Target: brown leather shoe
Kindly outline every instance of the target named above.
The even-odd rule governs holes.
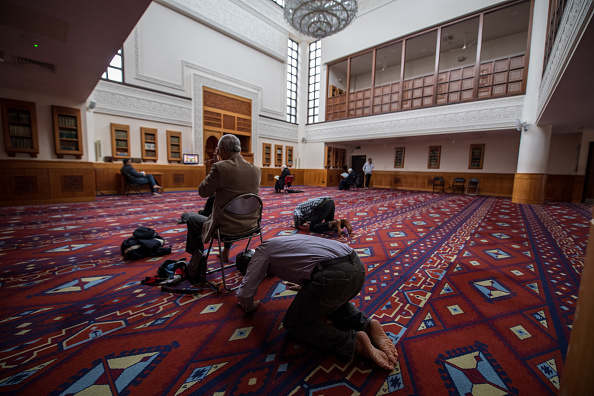
[[[341,219],[341,225],[343,228],[347,228],[347,230],[349,234],[352,233],[353,228],[349,221],[346,219]]]

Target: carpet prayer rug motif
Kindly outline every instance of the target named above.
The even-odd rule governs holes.
[[[186,226],[177,222],[182,212],[201,210],[206,200],[194,192],[97,197],[96,202],[0,208],[0,394],[13,395],[326,395],[557,395],[569,341],[588,236],[592,205],[551,202],[541,205],[518,205],[506,198],[378,189],[351,191],[302,186],[302,194],[276,194],[272,188],[262,188],[264,239],[309,232],[308,227],[292,228],[294,206],[309,198],[328,195],[336,201],[336,218],[347,218],[355,228],[352,233],[313,234],[349,244],[360,255],[367,272],[363,291],[351,301],[369,316],[379,320],[400,354],[398,363],[392,371],[381,370],[360,356],[346,362],[286,335],[282,319],[295,294],[275,277],[267,276],[257,291],[262,306],[250,317],[237,307],[235,292],[219,293],[207,287],[192,295],[163,293],[158,287],[139,284],[146,277],[155,276],[157,267],[166,259],[190,259],[185,250]],[[139,226],[154,228],[172,249],[172,254],[132,261],[124,261],[119,246]],[[242,276],[233,268],[226,271],[229,287],[240,284]],[[218,267],[217,250],[210,254],[209,268]],[[246,245],[238,243],[231,250],[232,260]],[[215,284],[222,280],[217,272],[208,276]]]

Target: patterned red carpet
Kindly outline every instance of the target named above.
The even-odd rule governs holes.
[[[299,186],[305,193],[275,194],[272,188],[263,188],[265,239],[295,233],[290,226],[294,205],[308,198],[330,194],[337,204],[337,217],[347,217],[355,227],[352,235],[320,235],[325,238],[337,238],[355,248],[368,268],[365,287],[353,303],[380,321],[400,352],[399,365],[391,372],[380,370],[361,356],[347,363],[288,337],[282,327],[283,315],[293,296],[277,278],[269,278],[260,286],[258,298],[264,303],[252,318],[237,307],[234,292],[219,294],[207,289],[195,296],[162,293],[158,287],[141,285],[140,280],[153,275],[165,259],[190,258],[184,253],[186,225],[176,223],[182,212],[200,210],[205,201],[194,192],[169,193],[157,198],[148,195],[99,197],[95,203],[43,205],[0,209],[0,394],[29,395],[396,395],[555,395],[558,390],[574,314],[592,206],[561,203],[518,205],[505,198],[425,193],[376,189],[352,191]],[[154,228],[173,249],[170,255],[134,261],[123,261],[119,246],[139,225]],[[231,269],[230,284],[240,282],[241,276]],[[234,246],[231,258],[243,247]],[[211,255],[212,266],[216,264],[216,255]]]

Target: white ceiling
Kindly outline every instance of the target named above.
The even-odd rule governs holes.
[[[11,89],[61,97],[67,100],[83,102],[87,99],[111,60],[129,35],[152,0],[102,0],[98,1],[80,0],[0,0],[0,56],[4,61],[0,63],[0,89]],[[594,40],[594,28],[591,21],[538,124],[553,124],[553,132],[573,132],[594,128],[594,79],[591,75],[594,68],[594,52],[591,47]],[[24,64],[18,64],[19,58],[29,60]]]
[[[81,0],[0,0],[0,59],[0,88],[28,91],[40,94],[62,97],[73,101],[84,102],[91,93],[101,76],[152,0],[101,0],[97,1]]]

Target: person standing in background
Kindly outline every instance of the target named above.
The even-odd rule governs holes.
[[[372,162],[372,158],[369,158],[367,162],[363,165],[363,169],[365,176],[365,189],[369,188],[370,181],[372,174],[372,170],[374,169],[374,165]]]

